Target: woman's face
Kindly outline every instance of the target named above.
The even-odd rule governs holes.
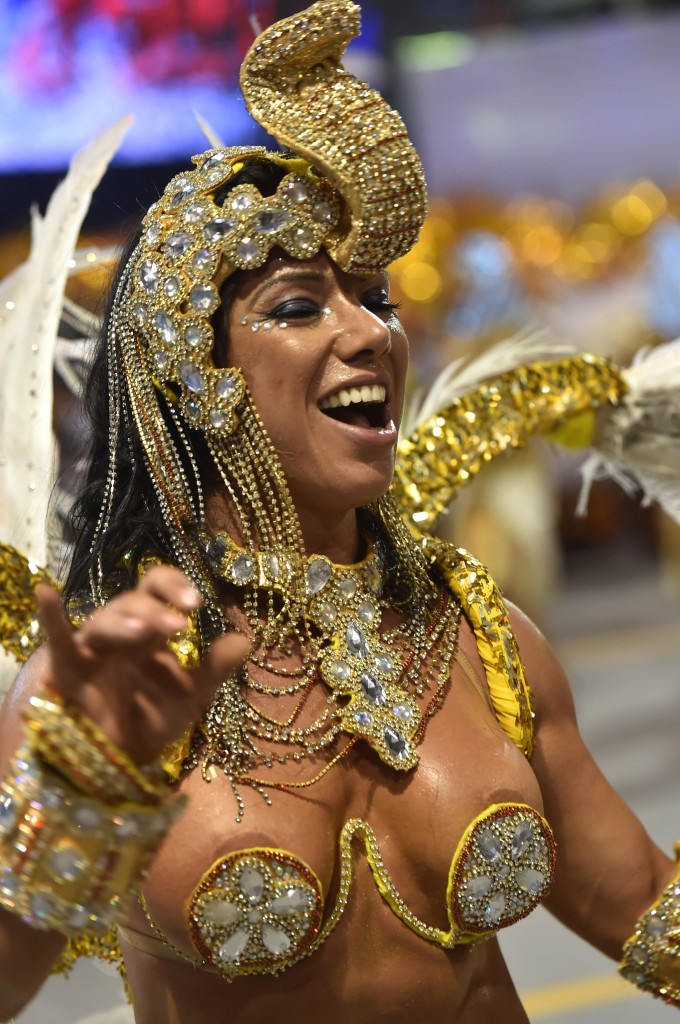
[[[249,386],[255,406],[276,449],[298,510],[336,514],[366,504],[385,493],[392,478],[398,427],[401,419],[409,343],[390,303],[388,277],[360,278],[341,271],[324,253],[306,262],[275,253],[262,268],[241,276],[228,314],[229,364],[241,369]]]

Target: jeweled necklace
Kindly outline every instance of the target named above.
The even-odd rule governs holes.
[[[407,629],[392,631],[404,643],[408,654],[405,664],[380,632],[384,604],[385,565],[381,546],[369,540],[367,556],[357,565],[336,565],[323,555],[306,556],[290,550],[247,551],[237,545],[229,535],[221,533],[204,540],[208,560],[216,576],[234,586],[260,589],[278,595],[287,613],[276,615],[276,628],[272,631],[272,621],[260,622],[252,605],[248,617],[258,651],[282,644],[285,619],[302,653],[302,666],[294,671],[277,669],[264,657],[253,656],[254,665],[271,667],[275,674],[298,677],[295,683],[275,688],[252,681],[245,669],[240,682],[263,694],[302,693],[301,701],[285,721],[277,721],[247,701],[243,727],[246,755],[241,771],[251,771],[258,763],[266,765],[309,756],[330,745],[340,733],[368,742],[388,766],[407,771],[417,765],[416,741],[424,716],[409,690],[422,691],[422,666],[430,660],[426,677],[447,678],[456,638],[454,607],[447,599],[437,616],[425,607],[415,613]],[[300,728],[295,721],[317,676],[332,690],[328,705],[314,721]],[[289,745],[294,749],[277,756],[262,748],[262,742]],[[219,693],[212,707],[213,735],[221,717]],[[297,622],[293,621],[293,607],[302,596]],[[209,745],[213,762],[218,752],[214,743]]]

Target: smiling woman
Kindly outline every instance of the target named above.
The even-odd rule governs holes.
[[[527,1022],[494,937],[544,900],[562,920],[608,954],[618,956],[638,917],[666,885],[649,930],[628,944],[627,971],[649,987],[665,985],[656,961],[677,908],[672,867],[602,777],[580,741],[566,682],[544,640],[519,612],[507,608],[489,574],[471,556],[411,529],[406,512],[436,505],[426,499],[431,459],[441,458],[447,419],[437,418],[401,500],[392,483],[408,353],[384,268],[413,245],[426,208],[422,170],[399,117],[339,65],[345,44],[358,29],[358,9],[346,0],[322,0],[302,16],[274,25],[253,45],[242,71],[243,94],[259,121],[294,152],[213,148],[169,183],[123,261],[88,388],[93,440],[88,482],[74,520],[79,538],[64,597],[45,587],[40,597],[46,643],[29,661],[3,711],[0,807],[0,1009],[5,1020],[27,1003],[53,964],[89,951],[124,960],[138,1024],[199,1024],[220,1018],[253,1024],[276,1018],[300,1021],[487,1024]],[[608,396],[615,372],[595,363],[591,377]],[[500,384],[489,395],[498,409]]]

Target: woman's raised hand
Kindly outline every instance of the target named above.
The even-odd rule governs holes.
[[[187,616],[201,606],[202,598],[180,571],[167,565],[152,568],[134,590],[124,592],[96,611],[77,631],[73,629],[64,612],[58,592],[44,584],[38,588],[41,625],[49,643],[49,683],[64,699],[82,709],[111,739],[141,765],[156,759],[166,744],[180,737],[189,725],[200,717],[218,685],[245,657],[249,644],[244,636],[232,632],[216,641],[197,669],[183,669],[167,642],[187,626]]]

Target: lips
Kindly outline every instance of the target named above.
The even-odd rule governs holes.
[[[384,430],[390,426],[391,418],[388,404],[386,387],[381,384],[363,385],[340,389],[319,401],[319,408],[327,417],[351,426],[380,431]]]

